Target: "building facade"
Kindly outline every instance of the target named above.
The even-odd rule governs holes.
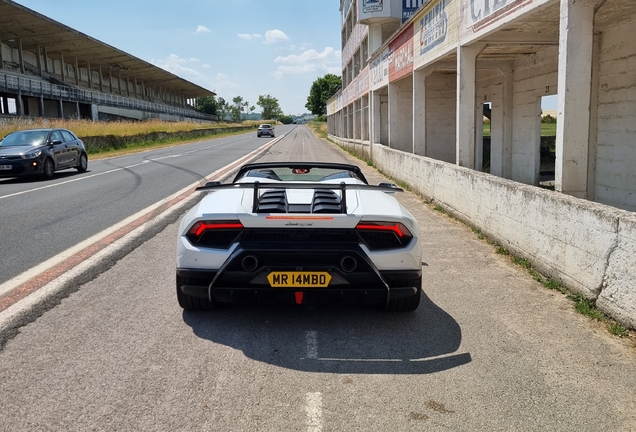
[[[330,132],[334,137],[363,144],[361,151],[370,157],[376,144],[474,169],[525,184],[541,186],[544,172],[553,173],[555,191],[636,212],[636,131],[633,126],[636,115],[636,45],[629,35],[636,31],[636,3],[631,0],[383,0],[343,0],[341,4],[343,88],[327,105]],[[550,160],[541,160],[541,103],[544,96],[556,96],[558,103],[555,149]],[[492,135],[485,141],[482,135],[485,118]]]

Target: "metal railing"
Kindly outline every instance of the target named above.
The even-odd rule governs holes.
[[[100,105],[125,108],[143,111],[175,115],[206,120],[215,120],[215,116],[199,112],[194,109],[184,108],[150,102],[134,98],[65,86],[51,84],[46,81],[8,74],[0,71],[0,92],[19,94],[35,97],[43,97],[49,99]]]

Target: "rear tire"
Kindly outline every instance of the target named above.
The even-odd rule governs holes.
[[[178,302],[181,307],[185,310],[192,311],[210,311],[216,308],[216,303],[204,298],[196,297],[185,294],[181,291],[180,287],[189,283],[189,278],[181,277],[177,275],[176,280],[176,289]]]
[[[88,160],[86,155],[85,154],[81,154],[78,166],[76,166],[76,170],[80,173],[83,173],[87,171],[88,164]]]
[[[412,286],[417,287],[417,292],[413,296],[402,298],[389,300],[389,302],[383,305],[383,310],[391,312],[411,312],[416,310],[419,306],[421,295],[421,284],[422,280],[421,276],[418,278],[405,280],[403,286]]]

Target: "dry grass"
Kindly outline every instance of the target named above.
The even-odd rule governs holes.
[[[18,119],[0,123],[0,137],[4,137],[9,133],[19,130],[36,128],[57,127],[66,128],[72,131],[80,137],[116,135],[117,136],[127,136],[140,135],[153,132],[168,132],[189,131],[197,129],[206,129],[233,126],[234,124],[221,123],[205,124],[186,122],[172,122],[157,120],[153,120],[134,122],[129,121],[97,122],[85,120],[49,119],[37,118],[35,119]],[[249,125],[259,123],[252,121],[245,121],[241,125]]]

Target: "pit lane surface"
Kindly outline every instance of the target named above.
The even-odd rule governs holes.
[[[633,349],[576,313],[561,295],[545,289],[479,239],[467,227],[436,212],[411,193],[397,195],[420,221],[424,245],[424,297],[420,307],[414,314],[389,314],[365,308],[228,307],[209,313],[184,312],[177,306],[174,290],[176,222],[21,330],[0,352],[0,429],[15,431],[52,430],[352,431],[420,430],[489,431],[627,431],[636,428],[636,356]],[[353,160],[333,146],[314,139],[305,127],[299,127],[274,147],[260,160],[296,159],[345,162]],[[382,179],[375,171],[358,162],[372,184]]]

